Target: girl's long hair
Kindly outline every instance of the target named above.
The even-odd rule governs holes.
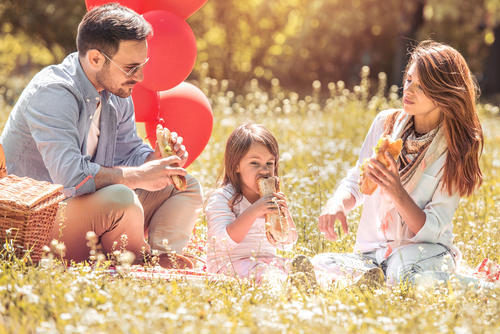
[[[416,63],[416,69],[424,94],[435,102],[443,113],[443,122],[448,148],[448,152],[443,171],[443,187],[451,194],[457,190],[461,197],[471,195],[475,189],[481,185],[483,177],[479,164],[479,159],[482,153],[484,143],[482,127],[479,121],[476,109],[476,100],[479,94],[479,90],[464,58],[459,52],[450,46],[432,41],[423,41],[413,50],[405,72],[405,77],[410,66]]]
[[[234,130],[229,137],[227,141],[224,156],[224,165],[222,185],[226,185],[231,184],[235,191],[235,195],[231,198],[230,203],[231,208],[241,201],[242,197],[241,182],[240,175],[236,171],[239,164],[242,159],[248,151],[252,144],[257,143],[264,145],[275,158],[274,175],[278,176],[279,164],[279,149],[277,141],[271,132],[266,128],[259,124],[249,123],[245,123]]]

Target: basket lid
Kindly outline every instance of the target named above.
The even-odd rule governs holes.
[[[55,194],[59,193],[63,190],[63,186],[44,181],[39,181],[26,177],[20,177],[13,175],[8,175],[0,179],[0,202],[6,203],[10,203],[24,206],[28,208],[32,208],[42,201]]]

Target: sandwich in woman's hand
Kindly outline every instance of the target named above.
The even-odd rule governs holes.
[[[162,158],[170,157],[171,156],[176,155],[174,148],[175,142],[172,137],[171,133],[168,128],[163,128],[161,124],[157,124],[156,133],[157,142]],[[184,176],[176,175],[172,175],[171,177],[175,188],[178,190],[185,190],[187,187],[186,179]]]
[[[286,216],[283,211],[278,207],[278,213],[274,214],[266,214],[265,217],[266,235],[270,243],[274,245],[282,243],[286,243],[289,238],[290,228]],[[279,192],[279,179],[276,177],[269,177],[265,178],[258,178],[258,186],[261,197],[270,194],[274,193]]]
[[[389,168],[390,164],[389,160],[385,157],[385,152],[389,152],[392,157],[396,160],[398,158],[402,148],[402,139],[392,140],[389,136],[385,136],[380,138],[377,144],[374,148],[374,153],[372,157],[374,157],[379,161],[386,167]],[[369,159],[366,159],[361,167],[361,173],[360,177],[359,182],[360,189],[363,194],[371,195],[377,189],[377,184],[375,183],[365,175],[367,168],[367,164],[369,163]]]

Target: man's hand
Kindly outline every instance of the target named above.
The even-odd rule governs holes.
[[[175,143],[174,148],[174,150],[177,156],[181,159],[181,163],[179,164],[180,168],[184,166],[188,158],[188,153],[184,145],[182,145],[183,139],[183,137],[178,136],[176,132],[171,132],[172,139]]]
[[[172,184],[171,175],[180,175],[185,176],[187,173],[185,169],[178,167],[183,161],[177,156],[172,156],[170,157],[164,158],[147,162],[133,170],[128,170],[132,173],[124,177],[132,179],[133,188],[139,188],[150,191],[157,191],[163,189],[167,186]]]
[[[173,148],[176,155],[180,158],[179,167],[183,167],[185,164],[188,158],[188,152],[187,152],[185,147],[182,143],[183,141],[183,137],[178,136],[176,132],[172,132],[171,135],[172,141],[175,142],[174,146]],[[146,160],[149,161],[153,159],[160,159],[162,158],[161,151],[160,151],[158,143],[156,143],[155,150],[151,157]]]

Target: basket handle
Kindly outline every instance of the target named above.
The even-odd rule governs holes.
[[[4,151],[2,146],[0,143],[0,178],[1,178],[7,175],[6,165],[6,161]]]

